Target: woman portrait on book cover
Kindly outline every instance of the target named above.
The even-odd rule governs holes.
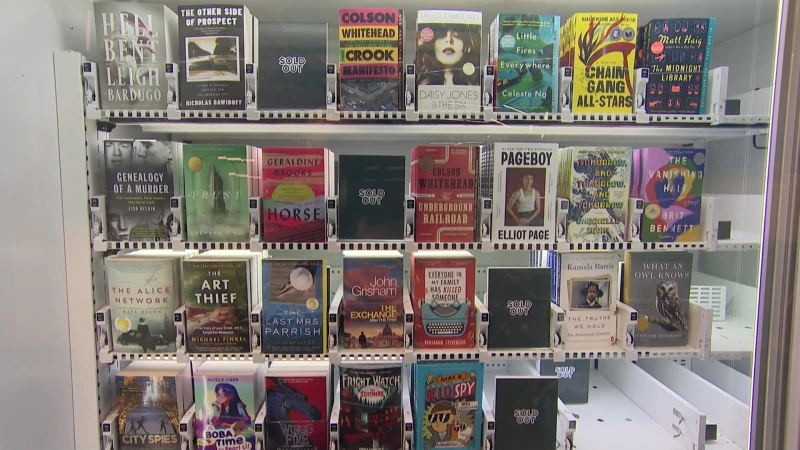
[[[215,386],[214,392],[215,396],[215,401],[211,404],[212,408],[211,415],[207,420],[216,428],[231,428],[237,436],[252,425],[252,421],[245,404],[241,399],[235,386],[228,383],[220,383]]]
[[[480,56],[481,38],[479,25],[453,24],[428,24],[418,33],[417,40],[418,85],[449,85],[476,86],[480,85]]]
[[[542,211],[542,197],[541,192],[544,187],[545,169],[506,169],[506,194],[507,200],[505,226],[544,226],[544,221]]]

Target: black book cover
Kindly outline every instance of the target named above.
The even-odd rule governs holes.
[[[555,450],[557,446],[558,393],[558,379],[551,377],[535,378],[513,377],[497,377],[496,382],[495,419],[495,448],[503,449]]]
[[[340,442],[342,450],[398,450],[402,448],[403,435],[402,388],[402,365],[366,365],[355,367],[340,367]]]
[[[488,345],[490,349],[550,348],[551,339],[550,332],[550,304],[551,268],[488,268],[487,302],[490,315]]]
[[[257,98],[259,109],[321,109],[326,107],[326,76],[328,23],[298,23],[260,22],[259,27],[258,93]]]
[[[555,376],[558,380],[558,397],[566,404],[588,404],[589,390],[590,366],[590,360],[586,359],[571,359],[563,362],[555,362],[552,360],[540,360],[539,373],[543,376]]]
[[[381,156],[341,155],[339,159],[339,203],[338,207],[339,239],[344,240],[398,240],[404,238],[404,204],[406,188],[405,172],[406,168],[405,156]]]

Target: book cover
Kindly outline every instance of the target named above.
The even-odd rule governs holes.
[[[419,363],[415,365],[415,430],[416,448],[425,450],[448,449],[462,449],[477,450],[482,448],[481,444],[483,383],[483,364],[478,362],[455,362],[451,363]]]
[[[538,450],[556,450],[558,446],[557,437],[559,380],[554,377],[514,377],[498,376],[495,381],[495,447],[500,448],[518,449],[525,448],[534,448]]]
[[[495,110],[505,112],[544,113],[558,112],[559,102],[557,98],[559,74],[558,72],[560,16],[529,14],[499,14],[492,24],[489,37],[490,53],[489,64],[495,66]]]
[[[416,44],[416,54],[417,108],[420,112],[479,112],[481,108],[481,53],[482,39],[481,35],[482,13],[478,11],[420,10],[417,17]]]
[[[338,204],[339,240],[398,240],[404,238],[404,202],[407,189],[405,174],[405,156],[383,156],[339,155],[339,195]]]
[[[203,260],[183,260],[183,291],[187,320],[187,353],[247,353],[251,352],[249,319],[250,315],[250,303],[249,298],[250,290],[249,267],[247,261]]]
[[[204,5],[200,6],[179,6],[180,26],[179,25],[180,56],[181,67],[179,75],[180,109],[195,110],[244,110],[246,103],[245,64],[255,62],[253,37],[254,29],[257,24],[246,6],[238,5]]]
[[[477,177],[479,147],[464,145],[425,145],[416,147],[412,150],[411,173],[411,193],[415,198],[415,242],[475,242],[475,236]]]
[[[327,349],[327,273],[325,260],[298,260],[265,258],[262,262],[263,271],[262,300],[262,352],[266,354],[324,354]]]
[[[249,240],[249,205],[250,183],[248,171],[249,148],[243,145],[219,145],[185,144],[183,153],[187,234],[189,241],[212,241],[241,242]]]
[[[376,364],[368,366],[340,367],[340,445],[342,450],[400,450],[403,446],[403,426],[401,365]]]
[[[638,194],[644,201],[644,213],[642,217],[641,238],[643,242],[701,242],[701,207],[705,160],[705,149],[684,148],[676,149],[654,148],[646,148],[634,153],[634,181],[639,178]]]
[[[174,62],[177,55],[178,29],[177,14],[162,4],[115,2],[96,2],[94,6],[95,26],[98,45],[97,61],[100,103],[104,110],[167,110],[167,85],[165,71],[165,62]]]
[[[552,360],[541,359],[539,362],[539,373],[544,376],[555,376],[558,380],[558,397],[564,404],[587,404],[589,400],[590,360],[586,359],[569,359],[563,362],[556,362]]]
[[[692,254],[687,252],[660,252],[650,253],[629,251],[625,253],[625,285],[623,291],[623,301],[638,311],[638,320],[635,331],[634,342],[637,347],[662,347],[685,346],[688,342],[689,313],[690,309],[689,300],[691,285],[693,258]]]
[[[550,330],[551,305],[550,292],[551,268],[504,268],[490,267],[488,270],[486,300],[490,315],[487,346],[491,349],[514,349],[547,348],[551,346],[552,338]]]
[[[476,266],[475,257],[467,251],[419,251],[412,253],[410,265],[411,275],[411,299],[414,309],[414,348],[473,348],[475,344],[475,296]]]
[[[210,370],[203,363],[194,375],[195,397],[195,435],[198,449],[232,450],[255,449],[255,435],[253,418],[257,415],[261,405],[257,403],[256,383],[263,382],[257,376],[258,372],[254,364],[252,369],[239,371],[234,369]]]
[[[266,377],[266,391],[267,419],[266,426],[268,449],[273,450],[326,450],[328,446],[328,432],[327,377],[296,374],[289,376],[268,375]]]
[[[258,44],[259,48],[257,101],[259,109],[293,109],[309,110],[325,108],[327,90],[326,79],[328,24],[311,22],[260,22],[258,29]]]
[[[339,66],[340,108],[344,111],[395,111],[404,110],[405,104],[403,59],[404,19],[403,10],[380,8],[361,8],[339,10]]]

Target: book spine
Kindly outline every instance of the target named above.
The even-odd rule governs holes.
[[[712,52],[714,40],[715,18],[708,18],[708,27],[707,36],[705,44],[705,53],[702,74],[702,83],[700,93],[699,110],[699,114],[705,114],[706,110],[708,94],[708,73],[712,56]]]

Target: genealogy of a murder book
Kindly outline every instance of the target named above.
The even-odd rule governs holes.
[[[405,174],[405,156],[361,155],[339,155],[338,215],[339,231],[338,237],[342,240],[396,240],[403,239],[405,235],[404,203],[407,190]]]
[[[559,380],[555,377],[528,377],[498,376],[495,380],[495,402],[494,406],[495,424],[495,446],[499,449],[513,449],[534,448],[538,450],[555,450],[559,447],[557,441]]]
[[[120,448],[124,450],[180,450],[179,423],[185,413],[193,403],[191,369],[189,364],[163,361],[134,361],[115,375],[116,383],[116,403],[118,414],[118,429],[120,436]]]
[[[623,242],[625,238],[630,179],[631,149],[623,147],[571,147],[560,150],[559,196],[569,200],[566,236],[569,242],[578,243],[600,243]]]
[[[329,395],[328,380],[329,366],[327,362],[298,362],[276,361],[271,363],[266,373],[266,432],[270,450],[328,450],[328,401]]]
[[[328,280],[325,260],[275,259],[262,259],[262,352],[266,354],[324,354],[327,349],[327,330]]]
[[[395,111],[404,110],[405,104],[403,57],[404,21],[403,11],[398,9],[367,8],[365,9],[344,9],[339,11],[339,66],[340,108],[344,111]]]
[[[564,404],[587,404],[589,400],[590,360],[586,359],[568,359],[563,362],[556,362],[552,360],[540,359],[538,362],[538,370],[541,375],[546,376],[555,376],[558,380],[558,397]]]
[[[180,44],[180,72],[179,76],[180,108],[188,110],[245,110],[247,97],[253,94],[247,92],[245,78],[245,64],[258,63],[258,48],[253,37],[258,35],[258,19],[251,14],[246,6],[240,5],[179,6],[180,24],[179,28]]]
[[[194,370],[195,400],[195,434],[198,449],[233,450],[255,449],[254,420],[264,400],[265,389],[264,382],[264,366],[245,361],[206,361]]]
[[[701,207],[705,161],[705,149],[685,148],[674,149],[658,148],[634,149],[632,159],[632,177],[631,196],[644,200],[644,214],[642,215],[641,238],[643,242],[701,242]]]
[[[163,241],[168,239],[170,234],[170,224],[175,222],[170,212],[170,197],[174,196],[180,177],[178,167],[180,163],[180,144],[166,141],[146,140],[103,140],[106,196],[106,236],[109,241]]]
[[[258,29],[258,44],[259,48],[257,101],[259,109],[294,109],[309,110],[326,108],[326,79],[328,24],[311,22],[260,22]]]
[[[391,348],[404,348],[403,271],[403,255],[396,251],[343,251],[343,303],[344,319],[343,324],[344,336],[343,340],[344,348],[352,349]]]
[[[477,11],[431,10],[420,10],[417,17],[416,40],[416,54],[417,110],[428,112],[479,112],[481,108],[481,79],[482,13]]]
[[[692,254],[687,252],[658,252],[650,253],[630,251],[625,253],[623,301],[639,312],[634,338],[635,346],[640,347],[662,347],[685,346],[688,342],[689,316],[690,309],[689,300],[691,285],[693,258]]]
[[[437,363],[420,362],[414,365],[414,386],[415,432],[416,448],[425,450],[450,449],[478,450],[482,448],[481,432],[482,428],[482,419],[483,377],[484,365],[479,362],[465,362]]]
[[[489,267],[487,275],[487,285],[486,300],[490,315],[487,346],[491,349],[515,349],[550,348],[552,340],[550,322],[551,298],[551,268],[533,268]]]
[[[558,113],[559,47],[560,16],[531,14],[499,14],[491,25],[489,36],[489,65],[495,66],[495,106],[497,111],[532,113]]]
[[[402,377],[402,364],[364,364],[356,366],[341,366],[340,371],[340,383],[339,396],[340,400],[339,425],[340,446],[342,450],[400,450],[403,446]]]
[[[646,111],[651,114],[704,114],[706,110],[708,74],[712,53],[715,18],[674,18],[672,19],[654,19],[639,30],[642,35],[637,51],[640,55],[642,67],[649,68],[649,78],[647,89]]]
[[[573,67],[571,110],[576,113],[631,113],[633,108],[632,89],[637,39],[637,14],[629,13],[604,13],[578,13],[570,17],[561,29],[560,60],[560,67]]]
[[[411,173],[411,193],[415,198],[415,242],[474,242],[476,238],[476,219],[477,169],[480,147],[467,145],[446,145],[419,145],[412,150]]]
[[[167,88],[165,72],[165,62],[173,62],[177,55],[178,33],[178,22],[176,13],[162,4],[117,2],[96,2],[94,6],[95,26],[98,45],[98,61],[99,97],[103,110],[167,110]]]
[[[306,243],[323,242],[327,239],[326,226],[326,198],[334,194],[333,181],[334,175],[333,170],[334,156],[330,150],[323,148],[265,148],[261,148],[260,186],[259,190],[263,205],[263,234],[264,242],[293,242]]]
[[[414,309],[414,347],[419,348],[473,348],[475,344],[475,299],[476,265],[475,258],[469,251],[418,251],[412,253],[410,262],[411,278],[411,299]]]

